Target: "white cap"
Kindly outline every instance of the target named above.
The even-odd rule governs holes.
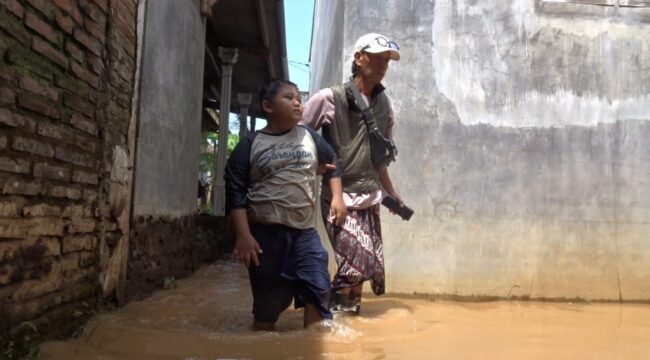
[[[355,44],[354,52],[364,52],[376,54],[377,53],[387,52],[387,51],[391,53],[391,60],[399,60],[400,58],[399,47],[396,42],[392,41],[387,37],[383,35],[375,33],[369,33],[360,37]]]

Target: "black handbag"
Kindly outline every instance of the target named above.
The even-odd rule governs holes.
[[[345,88],[348,104],[352,103],[356,108],[360,110],[368,131],[371,154],[371,159],[376,169],[383,165],[387,165],[394,160],[397,155],[397,149],[393,141],[385,137],[377,126],[373,113],[364,101],[354,83],[351,81],[345,84]]]

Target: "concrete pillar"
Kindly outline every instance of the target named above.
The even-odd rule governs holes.
[[[247,127],[248,108],[252,100],[252,95],[248,93],[238,93],[238,101],[240,105],[240,125],[239,138],[242,139],[248,134]]]
[[[229,127],[229,120],[232,75],[233,65],[237,62],[238,52],[237,48],[231,48],[219,47],[218,54],[222,64],[222,77],[220,107],[220,117],[219,130],[218,149],[215,179],[215,191],[213,191],[213,214],[217,216],[221,216],[225,215],[225,181],[223,178],[226,160],[227,160],[227,150]]]

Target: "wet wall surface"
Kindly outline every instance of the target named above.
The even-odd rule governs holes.
[[[533,1],[388,1],[357,1],[345,1],[343,11],[322,7],[319,11],[335,13],[335,26],[344,28],[342,41],[336,36],[327,37],[329,29],[314,27],[316,43],[311,57],[338,58],[342,82],[347,78],[355,40],[366,32],[383,32],[400,43],[401,61],[392,63],[384,83],[392,99],[397,121],[395,136],[399,151],[398,160],[389,170],[399,192],[416,213],[411,222],[403,222],[387,213],[382,214],[388,291],[474,297],[581,298],[585,299],[648,301],[650,292],[644,284],[650,281],[649,254],[646,235],[650,230],[650,125],[649,86],[650,26],[647,21],[648,9],[625,9],[618,13],[604,7],[555,7],[551,10]],[[330,86],[333,80],[313,66],[315,88]]]

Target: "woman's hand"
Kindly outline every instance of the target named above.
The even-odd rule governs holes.
[[[243,262],[248,269],[251,265],[251,264],[255,264],[255,266],[259,266],[259,261],[258,254],[261,254],[263,252],[258,243],[253,237],[252,235],[248,234],[244,236],[237,237],[235,248],[233,252],[234,257],[238,260]]]

